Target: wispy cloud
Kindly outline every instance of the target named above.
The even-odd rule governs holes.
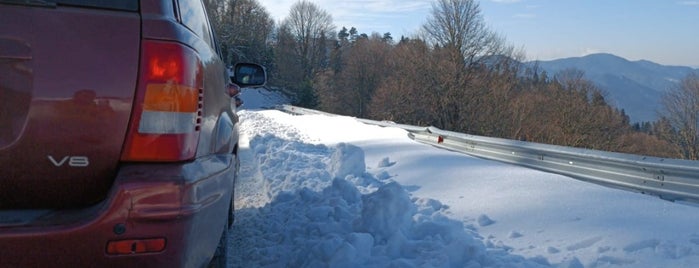
[[[699,6],[699,1],[681,1],[676,3],[680,4],[678,5],[694,6]]]

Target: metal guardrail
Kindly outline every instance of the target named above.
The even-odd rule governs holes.
[[[527,142],[471,135],[443,130],[432,127],[421,127],[364,119],[356,119],[363,123],[387,127],[395,127],[405,129],[411,138],[420,142],[486,159],[498,161],[562,175],[610,187],[656,196],[665,200],[699,203],[699,161],[679,160],[610,152]],[[338,115],[287,105],[277,107],[283,111],[298,114],[320,114],[332,116]]]

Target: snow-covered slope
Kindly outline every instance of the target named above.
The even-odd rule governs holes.
[[[242,110],[241,173],[236,185],[236,221],[232,231],[235,267],[536,267],[547,266],[570,267],[699,267],[699,208],[660,200],[655,198],[585,183],[565,177],[479,159],[417,143],[409,139],[403,130],[365,125],[349,117],[295,116],[276,111]]]

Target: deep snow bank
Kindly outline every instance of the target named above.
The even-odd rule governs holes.
[[[448,208],[437,200],[415,198],[401,185],[393,181],[381,168],[391,165],[390,159],[385,158],[375,165],[380,168],[367,171],[363,149],[350,144],[341,143],[331,147],[304,143],[297,130],[268,119],[260,113],[241,112],[243,134],[249,141],[248,147],[240,148],[250,166],[241,169],[241,175],[236,192],[236,222],[233,229],[235,265],[241,267],[499,267],[532,267],[549,266],[545,258],[525,259],[495,245],[486,246],[476,231],[460,222],[447,217]]]

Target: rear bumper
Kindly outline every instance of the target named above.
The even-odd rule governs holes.
[[[214,252],[227,220],[232,198],[236,164],[235,155],[220,155],[202,158],[190,163],[170,164],[126,164],[121,167],[108,198],[103,202],[90,208],[77,211],[48,211],[24,224],[0,225],[0,259],[5,267],[199,267],[208,262]],[[107,253],[107,244],[112,241],[135,240],[140,239],[162,239],[166,241],[164,249],[158,252],[136,253],[118,255]],[[4,215],[15,213],[4,211]]]

